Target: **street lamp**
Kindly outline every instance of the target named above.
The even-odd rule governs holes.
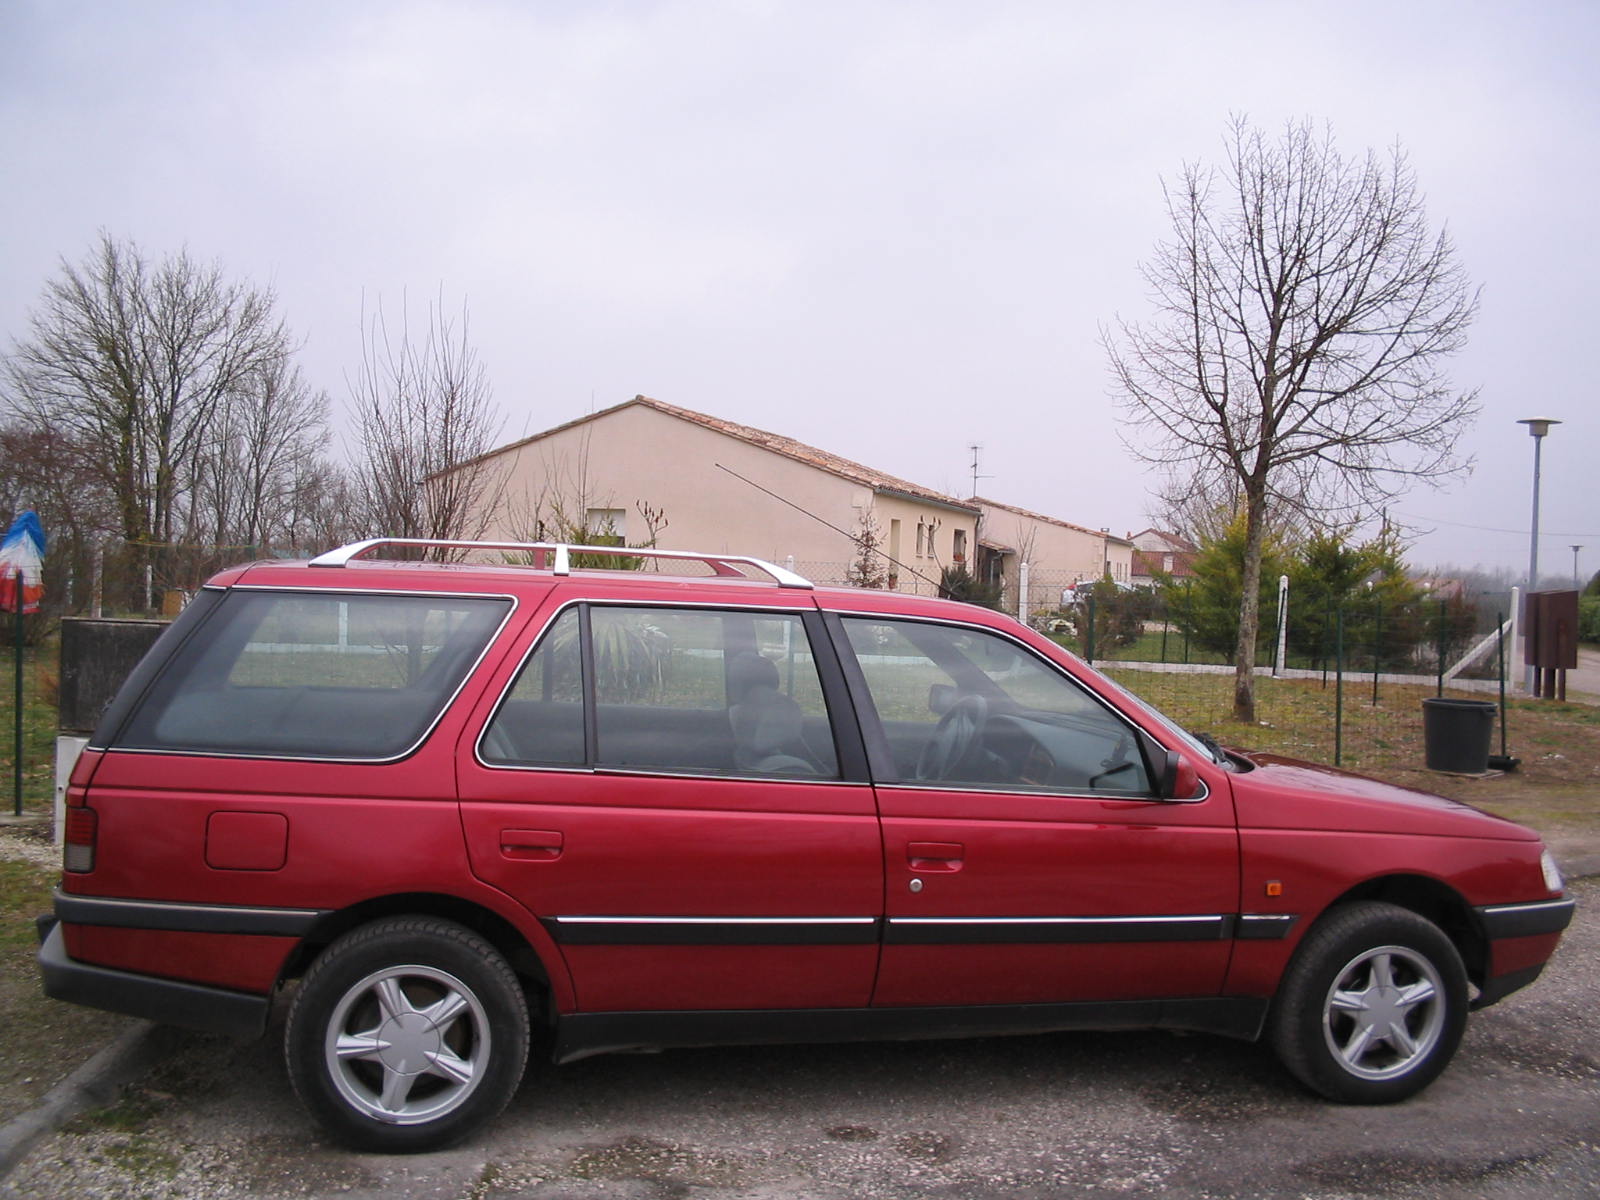
[[[1549,418],[1521,419],[1517,422],[1526,425],[1530,434],[1534,439],[1534,460],[1528,589],[1529,597],[1537,589],[1539,517],[1540,463],[1541,442],[1553,425],[1561,423],[1558,419]],[[1531,664],[1526,667],[1525,686],[1529,693],[1533,693],[1535,668]]]

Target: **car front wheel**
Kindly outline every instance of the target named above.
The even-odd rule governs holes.
[[[302,1102],[335,1138],[359,1150],[413,1152],[437,1149],[462,1139],[498,1114],[518,1089],[530,1045],[527,1005],[518,981],[501,955],[483,938],[456,923],[433,918],[388,918],[349,932],[329,946],[305,977],[290,1012],[284,1042],[289,1073]]]
[[[1268,1030],[1273,1046],[1286,1068],[1311,1089],[1337,1102],[1377,1104],[1403,1100],[1423,1089],[1444,1070],[1461,1040],[1467,1012],[1467,979],[1459,954],[1439,928],[1416,913],[1386,903],[1359,902],[1334,910],[1308,934],[1285,974]]]

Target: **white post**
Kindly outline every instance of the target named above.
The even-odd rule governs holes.
[[[81,752],[88,743],[88,737],[61,735],[56,738],[55,759],[55,781],[53,815],[54,823],[54,841],[59,848],[64,842],[65,801],[67,789],[72,771]]]
[[[1017,619],[1026,625],[1029,588],[1029,582],[1030,566],[1025,560],[1019,564],[1019,579],[1017,603],[1018,608]]]
[[[1276,652],[1273,671],[1274,677],[1280,677],[1285,669],[1287,632],[1287,605],[1289,586],[1289,579],[1287,575],[1280,575],[1278,594],[1278,621],[1279,625]]]
[[[1513,586],[1510,597],[1510,654],[1514,656],[1518,651],[1520,631],[1521,588]],[[1508,681],[1514,681],[1516,677],[1516,664],[1509,661],[1506,665],[1506,677]],[[1531,686],[1524,682],[1525,691],[1531,694]]]

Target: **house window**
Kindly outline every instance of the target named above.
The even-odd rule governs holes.
[[[967,542],[967,534],[965,530],[959,529],[953,531],[953,542],[952,557],[954,562],[958,564],[964,564],[966,560]]]
[[[588,508],[585,514],[585,533],[591,544],[600,545],[625,545],[626,533],[625,524],[626,510],[619,508]]]

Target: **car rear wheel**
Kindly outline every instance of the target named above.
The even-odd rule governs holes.
[[[1286,971],[1269,1025],[1270,1040],[1287,1069],[1310,1088],[1331,1099],[1349,1103],[1390,1103],[1418,1093],[1444,1070],[1461,1040],[1467,1012],[1467,979],[1458,951],[1438,927],[1414,912],[1381,902],[1361,902],[1335,909],[1309,933]]]
[[[517,980],[502,956],[487,941],[456,923],[434,918],[388,918],[350,932],[331,944],[306,975],[289,1015],[284,1043],[289,1073],[302,1102],[335,1138],[357,1149],[388,1152],[430,1151],[460,1140],[499,1114],[515,1092],[523,1075],[529,1044],[528,1006]]]

